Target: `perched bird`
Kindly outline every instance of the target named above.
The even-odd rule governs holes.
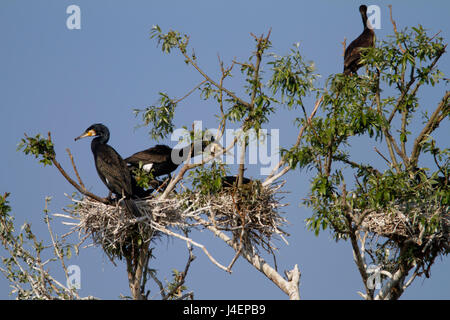
[[[213,143],[218,146],[218,144],[214,142],[214,138],[209,141],[207,140],[197,141],[186,147],[173,149],[166,145],[157,145],[148,149],[138,152],[125,159],[125,161],[131,168],[138,168],[141,162],[142,166],[142,169],[152,174],[154,178],[164,175],[170,175],[179,165],[190,157],[194,157],[202,153],[209,145]]]
[[[124,197],[123,201],[128,211],[135,216],[141,216],[141,213],[132,199],[134,196],[133,191],[136,190],[137,186],[133,186],[131,174],[126,164],[120,155],[116,151],[116,150],[107,144],[110,136],[109,128],[102,124],[93,124],[81,135],[74,140],[76,141],[85,137],[94,137],[91,143],[91,148],[94,158],[95,165],[99,176],[103,182],[113,194],[115,194],[118,199]]]
[[[360,64],[361,50],[363,48],[373,47],[375,42],[375,33],[371,28],[368,21],[367,14],[367,6],[362,4],[359,8],[360,13],[363,21],[364,29],[360,36],[353,41],[351,43],[346,49],[344,55],[344,74],[347,75],[357,73],[357,70],[363,65]]]

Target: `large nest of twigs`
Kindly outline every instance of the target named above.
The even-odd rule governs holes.
[[[429,253],[433,254],[445,252],[450,252],[450,206],[436,203],[430,204],[426,206],[413,203],[397,204],[386,211],[375,211],[370,213],[365,216],[361,224],[364,229],[376,235],[386,237],[400,244],[407,242],[421,249],[422,254]]]
[[[191,228],[208,227],[212,226],[221,231],[228,231],[234,242],[250,245],[257,249],[262,248],[269,252],[273,250],[271,239],[275,234],[283,239],[287,233],[282,230],[282,226],[288,222],[282,217],[278,209],[284,205],[279,202],[281,197],[277,196],[282,185],[263,187],[259,184],[242,190],[235,188],[228,188],[214,194],[203,194],[199,192],[188,191],[180,194],[175,194],[163,200],[156,197],[134,201],[142,213],[142,217],[131,216],[120,203],[115,205],[107,205],[86,197],[80,200],[72,199],[76,204],[72,218],[78,220],[74,228],[87,235],[91,235],[95,244],[102,246],[106,252],[111,253],[115,256],[121,256],[123,250],[137,241],[148,242],[161,233],[173,236],[183,237],[179,231],[184,231]]]
[[[161,201],[149,200],[135,201],[143,216],[137,218],[133,216],[119,203],[115,205],[108,205],[86,197],[81,200],[72,200],[78,204],[75,208],[76,217],[79,221],[76,226],[78,230],[92,237],[94,243],[103,247],[105,251],[113,256],[122,256],[123,250],[130,246],[143,242],[148,243],[159,234],[151,225],[153,220],[159,221],[163,220],[162,224],[166,225],[178,220],[176,201],[170,200]]]
[[[282,215],[278,209],[286,205],[279,202],[283,199],[279,196],[279,190],[282,185],[274,186],[270,188],[264,187],[257,181],[253,181],[241,188],[233,187],[224,189],[214,194],[204,194],[192,193],[189,197],[189,201],[195,201],[197,207],[209,208],[204,212],[206,213],[210,224],[219,230],[231,232],[234,241],[247,246],[251,246],[257,249],[262,248],[268,252],[272,252],[273,247],[271,243],[272,237],[275,235],[287,242],[284,236],[289,235],[283,230],[283,226],[287,224],[287,220]]]

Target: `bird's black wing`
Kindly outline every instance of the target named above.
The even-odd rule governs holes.
[[[351,43],[346,49],[344,55],[344,71],[350,69],[354,69],[350,71],[354,71],[357,70],[359,66],[358,66],[361,55],[361,48],[365,48],[373,46],[374,42],[374,34],[372,30],[366,29],[360,36],[353,41]]]
[[[95,154],[95,164],[100,177],[110,191],[121,197],[122,193],[126,196],[132,196],[132,189],[131,176],[126,164],[119,154],[109,145],[101,144],[97,148]]]
[[[151,163],[160,163],[168,161],[170,158],[172,150],[170,147],[163,145],[156,145],[156,146],[136,153],[129,157],[125,159],[125,162],[138,167],[140,161],[144,164]]]
[[[362,35],[361,35],[357,38],[346,48],[344,56],[344,70],[350,68],[353,64],[358,63],[360,56],[360,50],[363,43],[362,39]]]

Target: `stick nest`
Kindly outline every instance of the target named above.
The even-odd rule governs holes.
[[[77,223],[67,223],[75,226],[72,230],[77,230],[87,235],[91,235],[94,243],[103,247],[107,253],[117,256],[122,256],[124,248],[137,243],[148,242],[161,233],[183,238],[176,230],[186,231],[192,228],[205,228],[212,226],[222,231],[228,231],[232,236],[233,241],[246,245],[250,245],[257,249],[262,248],[271,253],[274,248],[271,243],[272,236],[279,235],[284,241],[285,232],[280,228],[288,222],[277,210],[285,204],[280,204],[279,190],[283,184],[270,187],[263,187],[259,184],[253,184],[244,190],[233,188],[227,188],[215,194],[203,194],[199,192],[187,191],[162,200],[158,198],[152,198],[134,201],[142,213],[142,217],[135,217],[130,215],[119,201],[117,205],[107,205],[86,197],[79,200],[71,199],[76,203],[69,218],[77,220]]]
[[[231,232],[233,240],[249,247],[262,248],[268,252],[272,252],[273,247],[271,243],[272,236],[277,235],[286,242],[284,236],[289,236],[282,228],[288,221],[280,214],[279,208],[286,205],[279,202],[283,199],[278,196],[280,185],[270,188],[262,187],[258,180],[253,182],[238,189],[237,187],[227,188],[215,194],[204,194],[192,193],[189,197],[189,201],[195,203],[195,207],[203,207],[208,208],[207,214],[210,224],[219,230]]]
[[[365,216],[361,224],[362,228],[376,235],[386,237],[400,244],[407,242],[415,244],[415,246],[421,248],[422,253],[429,252],[437,253],[444,252],[450,252],[450,206],[439,203],[431,203],[427,205],[418,205],[411,202],[406,204],[396,204],[387,211],[375,211],[370,213]]]

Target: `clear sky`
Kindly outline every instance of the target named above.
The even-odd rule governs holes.
[[[234,58],[245,60],[254,48],[250,32],[260,35],[272,28],[272,53],[287,54],[294,43],[299,42],[303,56],[308,60],[313,60],[323,80],[333,73],[342,72],[342,42],[345,36],[348,43],[361,33],[362,27],[357,1],[271,1],[267,0],[231,1],[119,1],[43,0],[39,1],[1,0],[0,5],[0,132],[2,139],[2,155],[0,159],[0,193],[11,192],[10,200],[18,227],[28,220],[38,237],[48,240],[42,212],[45,196],[53,196],[50,209],[59,213],[69,201],[64,194],[75,191],[54,167],[43,167],[32,158],[16,151],[17,145],[25,132],[30,135],[51,131],[58,159],[70,173],[72,168],[64,149],[71,149],[85,184],[96,194],[106,195],[107,191],[96,173],[88,141],[73,142],[73,138],[79,135],[91,124],[101,122],[107,125],[111,132],[110,144],[124,157],[155,144],[150,138],[145,128],[135,129],[140,122],[134,116],[132,110],[154,104],[161,90],[173,97],[181,97],[202,80],[196,71],[186,66],[179,54],[164,55],[149,36],[152,25],[158,24],[163,30],[174,29],[191,35],[190,46],[194,48],[202,68],[215,78],[218,74],[217,53],[227,64]],[[280,273],[298,264],[302,274],[300,289],[301,297],[307,299],[359,299],[356,291],[364,289],[353,260],[350,245],[343,242],[335,243],[327,230],[317,237],[305,229],[304,220],[311,212],[299,204],[307,192],[311,173],[301,171],[288,173],[285,190],[290,191],[284,200],[291,205],[284,210],[291,224],[285,229],[290,233],[289,246],[280,241],[277,262]],[[197,299],[283,299],[287,298],[277,287],[242,259],[238,260],[231,275],[219,269],[208,260],[200,250],[195,250],[196,257],[186,283]],[[120,260],[115,268],[99,248],[89,247],[67,262],[81,267],[81,295],[93,295],[101,298],[116,299],[120,294],[129,295],[125,266]],[[450,1],[391,1],[398,28],[420,24],[448,40]],[[406,299],[450,299],[450,260],[437,259],[429,279],[419,278],[402,296]],[[159,278],[169,278],[172,268],[183,269],[187,256],[186,247],[182,240],[162,238],[156,245],[151,266],[159,271]],[[202,120],[206,126],[217,128],[210,102],[204,102],[194,94],[181,104],[175,120],[176,127],[189,126],[195,120]],[[218,260],[227,265],[235,253],[207,232],[195,232],[192,237],[206,245]],[[280,144],[287,147],[295,141],[296,131],[292,124],[293,114],[279,112],[267,128],[280,128]],[[379,40],[393,33],[386,1],[368,3],[381,7],[381,29],[376,31]],[[68,30],[66,26],[66,8],[73,3],[81,8],[81,30]],[[441,87],[426,91],[421,101],[430,108],[435,106],[445,89]],[[355,141],[354,152],[363,159],[379,160],[365,144]],[[9,286],[4,277],[0,275],[0,299],[8,299]],[[448,78],[450,61],[448,53],[441,61],[441,69]],[[226,85],[238,92],[242,82],[238,76]],[[55,232],[65,233],[67,228],[54,219]],[[442,138],[448,131],[448,120],[438,131]],[[249,175],[257,178],[258,166],[249,166]],[[152,286],[152,298],[159,299],[156,288]],[[55,267],[55,274],[63,282],[63,274]],[[312,110],[312,99],[307,99],[307,109]],[[163,143],[174,145],[168,138]]]

